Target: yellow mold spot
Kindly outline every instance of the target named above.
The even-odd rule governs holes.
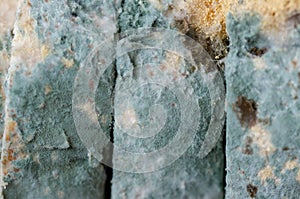
[[[36,64],[41,62],[48,56],[50,52],[49,47],[41,44],[35,31],[36,21],[31,17],[30,12],[30,5],[25,2],[23,2],[20,7],[17,22],[14,29],[14,38],[12,42],[11,63],[9,64],[16,66],[20,64],[25,64],[30,69],[36,65]]]
[[[41,47],[41,53],[43,61],[50,53],[50,48],[48,46],[44,45]]]
[[[206,34],[211,37],[217,37],[223,39],[227,37],[226,26],[226,17],[232,6],[236,4],[238,0],[187,0],[187,8],[190,15],[189,20],[192,26],[198,30]]]
[[[267,156],[267,155],[272,153],[275,151],[275,147],[273,145],[271,141],[271,136],[270,132],[269,132],[264,129],[258,124],[252,127],[251,128],[251,134],[253,139],[253,143],[254,143],[259,147],[261,156]]]
[[[68,59],[64,58],[63,57],[62,62],[66,68],[70,68],[73,67],[74,63],[74,60],[72,59]]]
[[[296,158],[295,160],[291,160],[286,162],[284,167],[282,171],[280,172],[283,173],[284,173],[288,170],[292,170],[298,167],[298,162]]]
[[[228,37],[226,29],[226,18],[232,7],[237,4],[238,0],[185,0],[185,3],[180,4],[179,10],[184,19],[188,25],[189,29],[192,29],[195,34],[195,38],[199,41],[214,59],[220,59],[226,56],[227,52],[227,43]]]
[[[45,95],[47,95],[52,92],[52,87],[48,85],[46,86],[45,87],[45,93],[44,91]]]
[[[274,174],[273,170],[274,168],[268,165],[268,166],[259,171],[258,176],[260,179],[262,184],[265,185],[266,185],[266,182],[268,179],[275,180],[276,185],[277,184],[280,184],[280,179],[277,178]]]

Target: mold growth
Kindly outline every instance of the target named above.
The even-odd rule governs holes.
[[[227,45],[228,47],[228,36],[226,30],[226,17],[232,6],[233,6],[238,2],[235,0],[227,0],[223,1],[219,0],[188,0],[186,4],[186,8],[188,15],[188,20],[191,27],[196,31],[197,35],[201,35],[202,39],[206,40],[207,45],[203,45],[207,48],[214,49],[210,50],[210,54],[212,50],[215,59],[220,59],[226,56],[228,52]]]
[[[224,39],[227,37],[226,26],[226,16],[229,11],[231,6],[237,2],[233,0],[227,0],[223,1],[217,0],[187,0],[187,9],[190,15],[189,17],[191,25],[198,31],[203,32],[207,36],[213,38]]]
[[[177,27],[176,29],[198,41],[209,53],[214,59],[219,60],[223,58],[227,55],[228,51],[228,44],[229,42],[226,30],[226,17],[232,6],[236,4],[238,0],[227,0],[223,1],[219,0],[178,0],[168,1],[168,3],[164,3],[160,0],[147,0],[152,6],[160,11],[168,18],[172,21],[171,26]]]
[[[293,160],[290,160],[285,163],[284,167],[281,172],[283,174],[287,171],[296,169],[298,167],[298,163],[297,159]]]
[[[63,65],[67,68],[72,68],[74,65],[74,60],[73,59],[69,59],[63,58],[62,61]]]
[[[4,179],[13,179],[17,177],[20,171],[20,168],[18,164],[15,164],[12,162],[17,161],[21,162],[27,158],[27,155],[22,151],[24,147],[24,145],[22,142],[20,137],[17,132],[18,131],[18,127],[16,122],[12,120],[7,121],[6,119],[5,126],[5,131],[3,139],[5,140],[4,149],[2,149],[1,160],[1,188],[7,186],[6,182],[3,182]]]
[[[14,31],[14,38],[12,43],[12,47],[11,58],[10,64],[15,66],[19,64],[26,63],[29,69],[30,69],[38,63],[42,62],[50,53],[50,48],[46,45],[42,44],[39,40],[36,32],[35,31],[36,21],[30,16],[30,12],[31,4],[23,2],[24,6],[21,6],[18,15],[18,22],[15,26]]]
[[[257,193],[258,189],[257,187],[251,184],[248,184],[246,188],[248,193],[250,194],[248,195],[252,198],[255,198]]]
[[[262,128],[263,127],[259,124],[258,124],[250,128],[251,135],[253,139],[253,143],[257,145],[259,149],[259,152],[261,156],[266,157],[271,154],[275,151],[275,148],[271,141],[271,133]]]
[[[233,104],[233,109],[236,113],[239,120],[242,126],[246,127],[250,127],[254,126],[257,122],[257,105],[255,101],[247,98],[243,96],[240,96],[236,102],[237,103]]]
[[[254,47],[250,49],[249,52],[251,54],[255,56],[262,57],[262,55],[263,55],[267,52],[267,48],[263,47],[265,48],[262,48]]]
[[[238,6],[232,9],[235,14],[241,14],[246,12],[257,13],[261,18],[261,27],[262,33],[266,34],[270,38],[276,42],[276,41],[280,43],[284,43],[285,34],[287,36],[289,28],[293,28],[300,23],[300,0],[290,0],[286,1],[278,0],[266,0],[262,1],[258,0],[253,1],[244,1]]]
[[[262,184],[265,186],[267,185],[267,181],[268,179],[270,180],[274,180],[277,185],[280,184],[280,179],[278,179],[275,175],[273,169],[274,171],[274,168],[268,165],[268,166],[259,171],[258,175],[259,179],[260,177],[261,183]]]
[[[253,153],[253,149],[251,145],[252,145],[253,141],[253,139],[249,136],[247,136],[245,140],[245,146],[242,150],[242,153],[248,155],[252,155]]]

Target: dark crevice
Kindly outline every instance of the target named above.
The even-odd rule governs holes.
[[[111,199],[112,197],[112,189],[113,169],[113,145],[110,146],[112,147],[108,147],[106,152],[105,150],[104,153],[106,154],[107,160],[111,166],[111,167],[104,165],[104,167],[106,174],[104,197],[106,199]],[[117,69],[116,60],[113,67],[112,77],[113,75],[112,82],[113,82],[111,98],[111,105],[112,109],[111,116],[111,124],[109,136],[110,136],[110,142],[114,144],[114,134],[115,114],[114,109],[115,93],[115,89],[117,77],[118,76],[117,71]],[[119,18],[120,14],[117,14],[116,25],[117,23],[117,31],[115,35],[115,37],[119,34],[121,33],[121,29],[119,25]],[[125,5],[125,0],[120,1],[120,6],[121,8]],[[117,8],[114,9],[117,10]],[[117,39],[119,38],[114,38]]]
[[[112,184],[111,180],[112,182],[113,173],[113,169],[109,166],[104,165],[103,164],[106,175],[105,187],[104,194],[104,198],[106,199],[110,199],[111,197],[111,190]],[[111,154],[110,156],[111,162],[112,165],[112,154],[113,150],[111,149],[110,148]]]
[[[104,154],[103,159],[104,157],[104,162],[108,162],[111,166],[103,165],[105,170],[106,176],[105,186],[104,197],[106,199],[110,199],[111,197],[112,192],[111,187],[112,189],[113,168],[113,145],[110,145],[104,149]],[[117,75],[116,64],[115,62],[112,74],[112,82],[113,82],[111,98],[111,105],[112,109],[111,116],[111,123],[109,135],[111,144],[112,143],[114,143],[114,125],[115,121],[114,114],[114,109],[115,89]]]
[[[224,197],[222,198],[226,199],[226,191],[227,183],[226,179],[227,175],[227,156],[226,151],[227,141],[226,137],[227,139],[227,116],[225,112],[225,118],[223,130],[223,143],[222,141],[223,146],[223,150],[224,154],[223,152],[224,162],[224,168],[223,166],[224,170],[223,180],[224,192]],[[224,83],[225,81],[224,85],[226,89],[226,81],[224,77]],[[226,90],[225,91],[226,93]]]
[[[223,198],[225,199],[226,197],[226,190],[227,184],[226,180],[227,172],[227,160],[226,151],[226,147],[227,139],[226,141],[227,129],[227,117],[225,113],[225,120],[223,130],[223,140],[222,145],[223,143],[223,148],[224,154],[223,152],[224,161],[224,165],[223,169],[224,167],[223,182],[224,192],[224,196]],[[225,85],[226,87],[226,84]]]

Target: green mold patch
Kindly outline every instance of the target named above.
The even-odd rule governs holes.
[[[288,33],[282,29],[285,40],[281,40],[268,34],[273,30],[267,28],[266,16],[261,15],[257,12],[240,12],[239,14],[229,15],[227,21],[227,29],[230,39],[230,52],[226,59],[226,68],[225,72],[227,87],[227,121],[226,156],[227,160],[226,191],[226,198],[298,198],[299,184],[296,179],[298,165],[295,161],[299,155],[299,101],[297,96],[299,95],[298,66],[300,51],[298,43],[300,37],[299,32],[299,25],[291,26]],[[281,19],[274,17],[277,21],[273,27],[279,24]]]
[[[2,151],[2,168],[3,192],[4,198],[104,198],[106,174],[102,165],[91,157],[78,136],[75,126],[72,113],[72,98],[74,81],[79,67],[93,47],[106,38],[103,34],[110,35],[114,32],[105,32],[104,27],[100,30],[95,27],[95,23],[102,23],[101,19],[111,19],[108,25],[114,26],[115,22],[110,17],[115,11],[108,5],[102,2],[95,1],[77,2],[68,1],[66,5],[60,1],[22,1],[17,20],[12,48],[12,57],[5,89],[6,95],[4,145]],[[100,93],[109,87],[106,98],[111,95],[112,82],[104,81],[113,78],[112,70],[106,74],[106,78],[99,82],[98,89]],[[108,118],[107,124],[111,122],[111,108],[104,105],[102,114]],[[110,132],[110,126],[106,126],[105,132]],[[100,12],[93,12],[97,7]]]

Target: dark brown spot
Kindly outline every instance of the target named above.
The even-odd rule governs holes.
[[[17,172],[16,173],[20,171],[20,170],[21,169],[17,168],[12,169],[15,171],[13,172]]]
[[[253,149],[250,147],[246,146],[243,150],[242,152],[247,155],[253,155]]]
[[[236,112],[237,116],[241,123],[241,125],[248,128],[254,126],[257,122],[257,105],[255,101],[245,98],[247,97],[241,96],[242,97],[238,97],[237,103],[233,104],[233,110]]]
[[[247,136],[245,142],[245,146],[242,151],[242,153],[246,154],[247,155],[251,155],[253,154],[253,150],[251,146],[251,145],[253,141],[251,137]]]
[[[28,6],[31,7],[32,7],[32,5],[30,1],[28,0],[27,3]]]
[[[290,150],[289,147],[283,147],[282,149],[283,151],[287,151]]]
[[[298,61],[294,60],[292,62],[293,67],[296,68],[297,66],[297,62]]]
[[[247,192],[248,192],[250,197],[253,198],[255,198],[257,193],[258,189],[257,187],[251,184],[248,184],[247,187]]]
[[[169,5],[168,6],[168,10],[172,10],[176,7],[175,6],[171,4]]]
[[[15,35],[14,33],[14,29],[11,29],[10,31],[10,35],[13,39]]]
[[[191,73],[194,73],[195,72],[197,68],[195,66],[191,66],[191,70],[190,68]]]
[[[260,48],[254,47],[250,49],[249,52],[250,54],[261,57],[261,56],[267,52],[267,48]]]
[[[266,118],[262,119],[260,118],[259,117],[258,122],[263,124],[266,125],[270,124],[270,118]]]
[[[174,25],[179,31],[183,33],[187,33],[189,31],[189,27],[188,22],[184,19],[182,20],[176,20],[174,24]]]
[[[12,149],[8,149],[8,160],[11,161],[15,160],[17,158],[15,157],[14,157],[13,153],[14,155],[14,153]]]

